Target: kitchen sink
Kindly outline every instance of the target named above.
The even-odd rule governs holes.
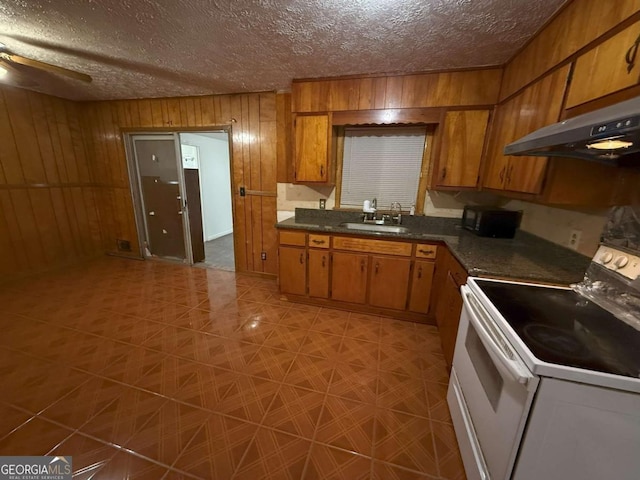
[[[373,232],[396,233],[405,233],[409,232],[409,228],[397,225],[380,225],[376,224],[356,223],[355,222],[351,223],[347,222],[348,223],[341,223],[340,226],[341,227],[354,230],[368,231]]]

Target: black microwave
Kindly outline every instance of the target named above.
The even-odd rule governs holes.
[[[462,224],[463,228],[471,231],[480,236],[498,238],[513,238],[519,225],[522,212],[503,209],[502,208],[481,206],[465,206],[463,211]]]

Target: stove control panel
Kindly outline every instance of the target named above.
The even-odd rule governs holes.
[[[602,245],[601,245],[593,259],[594,262],[599,264],[610,270],[615,271],[628,278],[634,280],[640,276],[640,257],[636,256]]]

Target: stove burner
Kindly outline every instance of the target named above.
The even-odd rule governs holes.
[[[591,356],[590,352],[574,334],[566,330],[550,326],[539,324],[530,324],[523,327],[524,336],[529,339],[539,347],[549,352],[571,359],[585,359]]]

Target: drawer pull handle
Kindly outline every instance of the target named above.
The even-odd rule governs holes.
[[[421,265],[418,269],[418,273],[417,278],[420,279],[422,278],[422,267]]]
[[[504,173],[506,166],[502,166],[504,167],[500,170],[499,176],[500,180],[500,183],[503,183],[504,181]]]
[[[419,249],[418,251],[423,254],[426,255],[434,254],[432,253],[435,251],[431,250]]]
[[[379,270],[379,264],[380,263],[376,262],[375,267],[375,274],[377,274]]]
[[[361,272],[364,272],[365,263],[364,258],[362,261],[361,259],[360,268]]]
[[[303,260],[304,254],[305,253],[301,253],[299,259],[299,263],[302,264],[304,263],[304,258]]]
[[[324,166],[321,165],[320,168],[320,177],[324,177]]]
[[[324,268],[326,264],[326,258],[323,254],[322,259],[322,267]]]
[[[311,241],[315,244],[324,244],[325,242],[325,240],[322,240],[314,239]]]

